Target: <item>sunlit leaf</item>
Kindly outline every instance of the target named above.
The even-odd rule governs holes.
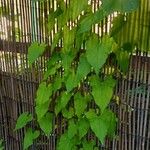
[[[49,32],[50,31],[54,28],[55,22],[55,18],[56,18],[62,14],[63,12],[61,8],[59,6],[56,11],[50,13],[48,17],[48,23],[47,24]]]
[[[122,29],[126,23],[125,16],[126,15],[120,14],[118,16],[114,18],[112,23],[113,25],[113,26],[110,30],[110,35],[114,37],[116,40],[116,37],[118,34]],[[119,36],[118,38],[120,38]]]
[[[66,74],[69,72],[71,65],[72,62],[74,58],[76,53],[74,52],[76,51],[68,51],[70,52],[62,53],[61,54],[62,64],[65,70]],[[74,50],[73,48],[72,50]]]
[[[77,80],[77,79],[74,73],[72,71],[68,76],[66,82],[66,86],[67,92],[68,92],[72,91],[74,87],[76,87],[78,83]]]
[[[39,121],[45,114],[46,114],[49,109],[50,102],[51,100],[50,98],[50,101],[47,102],[36,106],[35,109],[36,114]]]
[[[71,139],[77,134],[77,126],[74,121],[73,119],[69,121],[68,132],[67,130],[68,134],[68,138]]]
[[[50,69],[50,66],[48,69],[44,74],[44,80],[48,78],[48,77],[57,73],[57,71],[61,66],[61,64],[57,63],[57,64],[53,66],[52,65]]]
[[[78,65],[76,77],[78,82],[84,78],[86,75],[87,77],[87,74],[91,71],[91,67],[87,60],[85,56],[81,56],[80,58],[79,65]]]
[[[54,67],[56,63],[61,60],[60,54],[58,52],[54,52],[49,60],[48,59],[47,65],[48,69],[53,67],[53,65]]]
[[[63,150],[65,147],[65,150],[69,150],[73,149],[74,150],[73,148],[74,148],[76,144],[78,139],[74,137],[75,138],[70,139],[68,136],[68,133],[67,132],[65,133],[60,137],[60,141],[59,141],[57,146],[57,150]]]
[[[63,49],[64,53],[68,52],[68,50],[69,52],[72,47],[75,39],[75,35],[76,31],[75,33],[76,29],[75,28],[71,30],[66,26],[64,26],[63,32],[64,30],[63,37],[64,40],[63,41],[64,46]]]
[[[79,118],[81,115],[85,110],[87,106],[87,102],[86,98],[81,95],[82,94],[77,93],[74,98],[74,101],[75,113]]]
[[[55,34],[52,42],[51,48],[51,52],[53,52],[55,47],[56,47],[56,46],[61,38],[62,38],[62,32],[59,32]]]
[[[64,108],[65,108],[65,107],[68,103],[71,97],[71,94],[66,92],[63,92],[61,96],[57,99],[57,102],[55,107],[55,111],[56,115]]]
[[[91,30],[92,26],[94,23],[94,18],[93,14],[89,14],[80,22],[78,31],[76,32],[79,34],[86,32]]]
[[[92,94],[94,98],[95,102],[99,107],[102,113],[104,110],[108,105],[113,95],[113,92],[116,81],[112,78],[110,77],[104,80],[105,81],[100,81],[98,77],[94,76],[96,77],[92,77],[91,80],[90,84],[92,85]]]
[[[38,121],[38,122],[40,126],[40,127],[47,136],[50,136],[50,134],[52,131],[53,118],[53,114],[48,112],[48,113],[39,120]]]
[[[92,130],[101,142],[103,144],[104,144],[104,140],[107,134],[108,126],[104,120],[97,116],[94,112],[95,111],[90,111],[86,113],[86,117],[87,117],[90,123],[91,128]]]
[[[88,40],[86,45],[87,47],[86,56],[88,61],[94,68],[96,72],[97,73],[98,73],[100,69],[104,64],[106,62],[106,58],[107,59],[109,54],[111,53],[112,49],[113,39],[108,37],[109,36],[103,37],[102,41],[99,40],[97,36],[94,36]]]
[[[83,150],[93,150],[94,146],[95,146],[95,142],[94,141],[90,141],[84,140],[83,142],[82,140]]]
[[[125,51],[120,51],[116,54],[117,56],[118,65],[120,66],[120,70],[124,73],[126,73],[127,72],[129,68],[129,64],[130,56],[129,52]]]
[[[106,109],[102,114],[100,117],[101,117],[101,119],[105,121],[108,126],[107,133],[109,136],[113,138],[115,135],[116,128],[117,122],[117,118],[115,114],[110,110]]]
[[[59,89],[61,88],[62,82],[62,78],[59,76],[57,76],[55,81],[54,82],[52,86],[53,92],[55,92]]]
[[[29,122],[32,120],[32,115],[27,112],[23,113],[22,113],[17,120],[17,121],[16,125],[15,130],[17,130],[23,127]]]
[[[70,7],[71,15],[71,19],[75,20],[81,13],[84,9],[85,10],[88,5],[88,4],[87,0],[84,0],[80,1],[80,3],[76,0],[71,0]]]
[[[25,150],[29,148],[33,143],[33,140],[37,139],[39,137],[40,133],[40,132],[36,130],[37,131],[32,131],[32,130],[30,127],[25,134],[23,146],[23,150]]]
[[[30,66],[34,61],[35,63],[35,61],[38,57],[42,55],[45,50],[46,46],[46,44],[40,44],[39,46],[39,44],[35,42],[36,43],[32,43],[32,44],[28,49],[28,58]]]
[[[78,127],[79,139],[80,139],[86,135],[90,127],[89,123],[86,118],[83,118],[79,120],[78,123]]]
[[[98,9],[94,14],[94,16],[93,14],[94,19],[93,23],[95,24],[100,22],[101,21],[105,18],[107,13],[102,9]]]
[[[65,108],[63,110],[62,108],[62,113],[63,117],[68,118],[66,119],[71,119],[74,115],[74,108],[73,107],[69,107],[69,110]]]
[[[42,82],[42,84],[41,82],[37,91],[36,101],[36,105],[40,105],[45,103],[49,101],[50,99],[51,94],[52,96],[52,85],[51,84],[47,85],[46,86],[46,82]]]

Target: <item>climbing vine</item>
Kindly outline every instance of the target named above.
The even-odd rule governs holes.
[[[35,116],[33,117],[31,113],[26,112],[20,115],[17,121],[15,130],[21,129],[21,128],[26,126],[30,121],[34,120],[38,126],[37,130],[33,130],[32,128],[26,128],[26,131],[24,139],[24,149],[26,149],[34,143],[32,142],[44,133],[48,137],[52,134],[50,133],[58,127],[53,125],[54,119],[61,114],[67,124],[67,128],[64,134],[62,134],[58,140],[57,146],[57,150],[73,150],[77,149],[86,150],[99,149],[96,145],[95,141],[87,141],[86,135],[91,131],[97,137],[102,144],[104,144],[106,136],[114,137],[116,128],[117,118],[115,114],[108,107],[113,96],[113,92],[117,81],[114,77],[113,72],[105,76],[103,72],[104,65],[111,54],[116,55],[116,58],[120,67],[120,72],[125,72],[127,68],[126,63],[129,58],[129,54],[128,51],[122,51],[122,47],[117,41],[114,34],[119,30],[118,26],[113,26],[110,33],[101,37],[97,34],[92,32],[92,26],[100,22],[112,13],[118,11],[122,13],[129,12],[137,8],[138,4],[138,0],[101,0],[102,3],[98,10],[94,12],[88,0],[81,0],[80,2],[76,0],[70,0],[70,4],[66,6],[65,0],[57,0],[57,6],[56,10],[52,10],[48,18],[48,22],[47,26],[50,33],[53,30],[56,24],[58,25],[58,30],[54,37],[50,50],[51,56],[47,64],[47,69],[44,74],[43,79],[39,85],[36,95]],[[30,66],[35,62],[37,58],[43,54],[46,48],[47,44],[40,44],[35,42],[28,48],[28,58]],[[55,48],[61,40],[64,46],[58,52]],[[90,107],[91,103],[95,103],[96,107]],[[55,96],[57,92],[60,95]],[[52,104],[52,110],[49,109]]]

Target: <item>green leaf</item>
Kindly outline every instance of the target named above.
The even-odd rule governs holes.
[[[64,41],[63,42],[64,45],[63,50],[64,53],[68,53],[72,47],[75,39],[76,28],[75,28],[71,30],[66,26],[65,25],[63,30],[64,32],[63,37]]]
[[[99,41],[98,36],[95,36],[91,38],[87,41],[86,45],[87,47],[86,56],[88,61],[91,65],[92,66],[93,66],[97,74],[98,74],[99,70],[104,64],[105,63],[107,58],[108,58],[108,56],[111,52],[112,47],[113,43],[113,39],[108,37],[108,36],[103,37],[102,41],[100,43],[100,39]]]
[[[75,48],[78,53],[81,49],[83,43],[88,37],[90,33],[86,32],[81,34],[78,34],[78,30],[76,35],[75,42]]]
[[[23,127],[29,122],[32,120],[32,115],[27,112],[23,113],[22,113],[17,120],[17,121],[16,125],[15,130],[17,130]]]
[[[53,92],[55,92],[59,89],[61,88],[62,83],[63,79],[59,76],[57,76],[55,81],[54,82],[52,86]]]
[[[48,21],[47,26],[49,31],[52,31],[50,30],[54,29],[55,22],[55,18],[56,18],[62,14],[63,12],[61,8],[59,6],[56,11],[50,13],[48,17]]]
[[[51,100],[47,102],[40,105],[38,105],[35,107],[35,111],[37,115],[38,120],[40,120],[46,113],[49,109],[49,105]]]
[[[87,106],[87,99],[84,97],[79,93],[77,93],[74,97],[74,103],[75,113],[79,118],[85,110]]]
[[[53,118],[53,114],[48,112],[48,113],[39,120],[38,121],[40,127],[46,135],[46,136],[50,136],[50,134],[52,131]]]
[[[97,116],[94,112],[95,111],[90,111],[86,113],[86,117],[87,117],[90,123],[91,128],[92,130],[101,142],[103,144],[104,144],[104,140],[107,134],[108,125],[106,124],[104,120]]]
[[[65,108],[69,101],[71,97],[71,94],[66,92],[63,92],[59,98],[56,104],[55,108],[55,112],[56,116],[63,108]]]
[[[88,113],[87,111],[86,113],[87,114],[85,114],[87,119],[88,119],[89,122],[93,122],[91,121],[97,119],[98,116],[96,114],[94,109],[89,109]]]
[[[85,140],[82,142],[83,148],[83,150],[93,150],[94,146],[95,146],[95,142],[93,141],[89,141]]]
[[[45,81],[48,77],[57,73],[57,68],[58,70],[61,66],[62,65],[58,63],[56,64],[54,65],[56,66],[51,66],[51,68],[49,67],[47,71],[44,73],[44,78],[43,78]]]
[[[0,150],[4,150],[3,142],[4,142],[1,138],[0,140]]]
[[[95,12],[93,18],[94,16],[94,24],[98,23],[103,20],[106,16],[107,14],[104,10],[100,8],[101,9],[99,9]]]
[[[75,56],[75,51],[70,51],[66,53],[61,53],[62,63],[65,70],[66,75],[69,71],[71,66],[71,64]]]
[[[52,86],[50,83],[47,87],[46,82],[42,82],[42,84],[41,82],[37,91],[36,104],[37,105],[41,105],[45,103],[46,103],[51,100],[50,97],[52,94]]]
[[[74,108],[71,107],[70,106],[68,111],[66,108],[62,109],[62,114],[64,118],[71,119],[74,115]]]
[[[39,46],[39,44],[35,42],[36,43],[32,43],[32,44],[28,49],[28,57],[29,63],[30,65],[35,62],[36,59],[41,55],[42,55],[45,50],[46,46],[46,44],[40,44]]]
[[[114,11],[118,11],[123,12],[125,13],[130,12],[137,9],[139,5],[139,0],[114,0],[116,1],[112,0],[102,0],[102,6],[105,10],[107,12],[112,13]]]
[[[47,26],[49,32],[51,32],[52,29],[54,29],[55,23],[55,12],[51,13],[50,14],[48,17],[48,21]]]
[[[72,15],[71,14],[71,19],[74,20],[81,14],[81,12],[87,8],[88,4],[87,0],[84,0],[80,1],[80,3],[76,0],[71,0],[70,6],[70,10]]]
[[[100,82],[99,78],[95,76],[96,77],[92,77],[91,80],[90,84],[92,85],[92,94],[94,98],[95,102],[99,107],[102,113],[104,110],[108,105],[113,95],[113,91],[116,83],[116,81],[110,77],[109,77],[103,81]]]
[[[73,119],[69,121],[68,132],[67,130],[68,134],[68,138],[71,139],[77,134],[77,126],[74,121]]]
[[[100,116],[102,120],[104,120],[108,126],[107,133],[112,139],[115,135],[116,128],[117,122],[117,118],[115,114],[110,110],[106,109],[103,113],[104,114],[100,114],[102,115]]]
[[[80,22],[78,31],[76,32],[79,34],[90,31],[92,27],[92,26],[94,23],[94,18],[93,14],[87,14],[89,15],[85,16],[85,18]]]
[[[78,123],[78,130],[79,136],[79,140],[82,140],[80,139],[86,135],[88,131],[90,126],[89,123],[86,118],[83,118],[79,120]]]
[[[110,30],[110,35],[114,37],[116,39],[117,34],[119,33],[126,24],[125,17],[125,15],[121,14],[118,15],[118,16],[114,18],[112,23],[113,25],[113,26]],[[121,36],[117,37],[120,38],[120,37]]]
[[[28,149],[33,143],[33,140],[37,139],[39,137],[40,133],[39,131],[32,131],[32,130],[30,127],[25,134],[24,140],[23,149],[24,150]]]
[[[60,39],[61,39],[63,34],[61,33],[63,32],[59,32],[55,34],[53,40],[51,47],[51,52],[55,51],[54,50],[54,49],[58,43]]]
[[[74,87],[76,87],[78,83],[77,80],[76,76],[75,76],[74,72],[71,72],[68,76],[68,77],[66,81],[66,86],[67,92],[68,92],[72,91]]]
[[[47,63],[48,69],[51,68],[56,65],[57,62],[61,60],[60,54],[57,52],[53,52],[52,56],[51,57]]]
[[[106,14],[103,9],[100,9],[98,10],[94,13],[89,13],[86,15],[84,17],[81,21],[79,25],[79,28],[77,32],[79,34],[83,33],[88,32],[92,29],[92,25],[93,25],[100,22],[101,21],[105,18]]]
[[[76,144],[78,141],[78,139],[74,137],[71,139],[68,137],[68,133],[67,132],[63,134],[60,139],[59,143],[57,145],[57,150],[63,150],[65,147],[65,150],[72,150],[73,149],[74,150],[74,148]]]
[[[129,64],[130,56],[129,52],[125,51],[118,51],[116,55],[117,55],[117,56],[118,65],[120,66],[120,70],[124,73],[128,73],[127,72],[129,68]]]
[[[87,60],[85,56],[81,56],[80,59],[79,64],[77,70],[77,76],[76,74],[77,80],[78,82],[84,78],[86,75],[87,77],[87,74],[91,71],[91,67]]]

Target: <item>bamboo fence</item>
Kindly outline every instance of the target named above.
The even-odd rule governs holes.
[[[35,41],[42,42],[46,42],[50,46],[52,42],[53,36],[57,31],[57,25],[55,28],[50,34],[47,34],[47,27],[46,25],[48,21],[49,10],[57,8],[56,1],[58,0],[46,0],[42,3],[38,2],[34,2],[31,0],[0,0],[0,139],[4,139],[5,149],[8,150],[22,150],[22,142],[24,134],[24,129],[15,133],[13,130],[15,126],[16,120],[21,113],[28,111],[34,114],[34,100],[37,87],[42,78],[42,75],[45,69],[45,64],[49,56],[50,58],[50,51],[48,51],[40,58],[39,58],[35,64],[36,68],[29,69],[27,58],[27,50],[30,44]],[[150,150],[150,59],[148,51],[150,48],[150,4],[149,0],[141,0],[139,11],[128,15],[130,16],[132,21],[129,25],[127,32],[120,36],[120,40],[137,37],[139,41],[144,41],[141,43],[137,43],[136,51],[131,57],[128,75],[125,77],[122,76],[118,77],[118,84],[114,93],[119,97],[119,105],[112,103],[111,107],[117,114],[119,121],[117,129],[117,137],[113,140],[107,139],[105,145],[100,145],[97,141],[97,143],[101,149],[110,150]],[[62,118],[61,116],[55,119],[54,123],[57,122],[57,130],[54,130],[49,139],[44,136],[34,142],[31,148],[33,150],[55,150],[58,136],[63,133],[65,129],[62,125]],[[102,36],[104,33],[108,33],[111,26],[111,23],[116,14],[112,14],[101,23],[93,27],[93,32],[95,32]],[[91,0],[91,4],[94,10],[100,5],[100,1],[96,0]],[[105,73],[108,74],[108,69],[107,65],[111,66],[111,62],[107,62],[105,69]],[[34,129],[35,127],[34,121],[30,124]],[[57,47],[58,48],[62,46],[61,40]],[[96,138],[89,135],[89,138]]]

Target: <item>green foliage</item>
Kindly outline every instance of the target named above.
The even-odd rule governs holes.
[[[70,72],[70,73],[67,77],[66,82],[66,86],[67,92],[73,91],[72,90],[77,84],[76,77],[74,72]]]
[[[74,109],[71,107],[69,107],[69,109],[64,108],[62,109],[62,113],[63,117],[65,117],[67,119],[71,119],[74,115]]]
[[[110,110],[106,109],[101,115],[102,116],[100,116],[103,121],[107,124],[107,132],[108,136],[113,138],[115,136],[115,132],[117,119],[114,113]]]
[[[37,115],[38,120],[39,120],[45,115],[49,108],[49,105],[51,101],[51,98],[50,98],[52,94],[52,86],[51,84],[47,85],[46,86],[46,82],[42,82],[39,86],[38,90],[37,91],[36,102],[36,106],[35,110]]]
[[[76,138],[70,138],[69,139],[68,134],[66,131],[66,133],[62,135],[59,142],[57,146],[57,150],[63,150],[65,147],[65,150],[77,150],[75,148],[76,142],[79,140]]]
[[[85,118],[81,118],[80,120],[79,118],[78,125],[78,134],[80,135],[78,135],[80,140],[86,135],[90,127],[88,120]]]
[[[122,12],[130,12],[134,10],[138,7],[139,3],[139,0],[115,0],[115,3],[114,0],[102,0],[102,6],[105,10],[107,12],[119,11]]]
[[[115,80],[110,77],[109,77],[103,81],[100,81],[98,77],[95,76],[91,78],[91,82],[90,82],[93,88],[92,93],[93,96],[96,104],[98,105],[101,111],[102,114],[103,112],[108,105],[110,101],[113,94],[113,90],[115,86]]]
[[[117,59],[119,67],[120,65],[120,70],[125,73],[128,71],[129,63],[130,54],[126,51],[119,51],[117,54]]]
[[[30,66],[33,62],[35,62],[36,59],[41,55],[42,55],[45,50],[46,46],[45,44],[40,44],[39,46],[39,44],[35,42],[36,43],[34,43],[29,47],[28,52],[28,58]]]
[[[77,82],[81,82],[79,81],[81,80],[85,77],[86,77],[89,72],[91,71],[91,67],[89,63],[88,63],[86,58],[84,55],[80,57],[79,65],[78,65],[76,77]]]
[[[84,113],[87,106],[87,102],[88,102],[85,96],[84,98],[80,93],[77,93],[74,97],[74,103],[75,113],[78,117],[78,118]]]
[[[64,43],[63,51],[65,54],[69,51],[70,51],[73,45],[75,37],[76,29],[75,28],[71,30],[66,26],[64,26],[63,32],[64,30],[63,39],[63,45]]]
[[[45,135],[50,136],[50,134],[52,131],[53,116],[54,115],[48,112],[46,115],[41,118],[38,122],[40,127],[43,131],[45,134]]]
[[[86,113],[86,117],[87,117],[90,123],[91,128],[92,130],[101,142],[103,144],[104,144],[104,140],[107,134],[107,129],[108,123],[107,125],[103,119],[102,121],[101,117],[98,117],[95,113],[94,111],[90,111]]]
[[[57,103],[55,107],[55,112],[56,116],[63,108],[65,108],[70,99],[71,95],[70,93],[65,92],[63,93],[62,94],[59,98]]]
[[[93,150],[94,146],[95,146],[95,142],[93,141],[87,142],[85,139],[82,143],[83,147],[83,150]]]
[[[4,140],[0,139],[0,150],[4,150],[3,141]]]
[[[133,50],[135,45],[137,46],[140,51],[150,51],[149,33],[150,31],[150,17],[147,17],[148,13],[149,15],[149,10],[146,6],[145,4],[147,0],[138,0],[133,2],[133,4],[139,2],[140,4],[136,12],[129,13],[125,14],[123,13],[119,15],[116,16],[113,20],[113,27],[111,30],[111,34],[119,46],[124,49],[124,44],[129,46],[130,51],[132,51]],[[144,15],[140,15],[143,11],[144,13]],[[125,50],[127,50],[126,48]]]
[[[90,123],[90,126],[92,130],[101,142],[103,144],[104,144],[104,140],[107,134],[108,135],[112,137],[114,136],[116,124],[116,117],[112,111],[106,109],[101,115],[97,115],[94,110],[90,110],[90,111],[86,113],[86,117],[87,117]]]
[[[23,113],[22,113],[17,120],[16,126],[15,129],[16,130],[20,129],[25,126],[28,122],[32,121],[32,115],[27,112]]]
[[[36,130],[37,131],[32,131],[32,130],[30,127],[25,134],[24,140],[23,149],[24,150],[28,149],[30,145],[31,146],[33,144],[33,140],[37,139],[39,137],[40,133],[40,132]]]
[[[87,0],[84,0],[80,1],[80,4],[78,1],[74,0],[72,0],[70,5],[70,9],[69,9],[71,12],[71,19],[74,20],[80,15],[82,11],[86,9],[88,5]]]
[[[37,90],[36,105],[41,105],[47,102],[48,100],[49,102],[49,98],[52,94],[52,89],[51,91],[52,87],[51,84],[47,86],[46,83],[47,82],[42,82],[39,86],[38,90]]]
[[[51,46],[51,50],[53,53],[54,48],[55,48],[59,41],[62,37],[62,32],[59,32],[55,34],[53,40],[53,42]]]
[[[102,0],[102,4],[99,9],[94,12],[91,5],[89,5],[87,0],[83,0],[79,2],[75,0],[71,0],[69,5],[66,6],[66,2],[62,0],[57,1],[57,6],[56,10],[50,10],[47,27],[50,33],[54,28],[56,23],[58,26],[58,32],[54,35],[51,47],[51,57],[47,63],[47,68],[44,74],[44,77],[38,88],[36,96],[35,114],[34,119],[41,131],[32,131],[31,127],[27,131],[24,138],[24,149],[26,149],[32,145],[34,139],[38,138],[41,132],[50,137],[52,130],[58,126],[53,126],[55,117],[62,115],[63,119],[62,124],[67,122],[67,128],[64,134],[60,136],[57,145],[57,150],[61,150],[65,148],[65,150],[88,150],[97,149],[95,141],[87,141],[86,136],[91,130],[103,145],[104,144],[106,136],[114,137],[116,127],[117,119],[114,113],[110,110],[108,106],[113,96],[113,92],[117,81],[113,78],[115,71],[114,71],[108,75],[104,75],[104,66],[111,53],[115,53],[115,61],[118,61],[121,73],[127,71],[130,53],[134,47],[129,41],[120,44],[118,36],[126,24],[126,20],[122,14],[114,20],[112,29],[110,30],[110,34],[99,38],[99,35],[92,33],[92,26],[100,22],[106,17],[114,11],[129,12],[137,7],[138,1],[134,0],[115,0],[117,1],[109,0]],[[46,46],[45,44],[34,43],[29,47],[28,58],[30,65],[36,61],[36,59],[44,53]],[[27,112],[23,117],[19,117],[16,125],[16,129],[20,129],[33,119]],[[60,51],[56,52],[55,48],[61,39],[64,44]],[[88,108],[93,101],[96,105],[95,109]],[[84,44],[85,50],[81,50]],[[70,26],[70,21],[74,23]]]
[[[108,56],[111,52],[113,41],[113,39],[108,37],[103,37],[102,41],[99,40],[97,36],[94,36],[88,40],[87,43],[87,47],[86,56],[88,61],[91,65],[95,69],[96,73],[99,73],[100,68],[102,68],[102,67],[106,61],[106,60],[108,57]]]

